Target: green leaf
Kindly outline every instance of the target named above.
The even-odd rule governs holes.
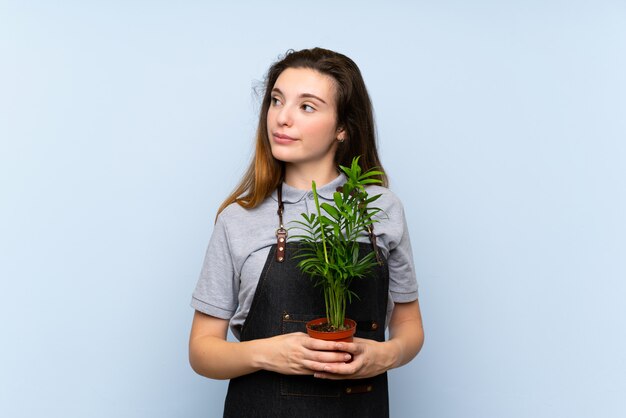
[[[363,185],[370,184],[377,184],[381,183],[381,181],[377,179],[364,179],[359,182]]]
[[[337,192],[334,192],[333,195],[334,202],[337,207],[342,207],[343,205],[343,201],[344,201],[341,193]]]
[[[320,205],[322,209],[336,220],[340,220],[340,215],[337,209],[333,206],[327,203],[323,203]]]
[[[381,171],[373,170],[369,170],[361,175],[360,177],[362,178],[374,176],[381,176],[385,174]]]

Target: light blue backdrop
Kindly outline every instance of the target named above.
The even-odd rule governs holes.
[[[291,2],[110,1],[0,2],[0,417],[218,417],[227,383],[196,376],[187,364],[187,341],[192,311],[188,303],[197,278],[217,207],[238,179],[249,159],[258,106],[253,92],[270,63],[289,48],[321,46],[347,53],[360,65],[375,104],[383,162],[391,175],[392,187],[405,203],[418,271],[426,338],[423,352],[410,365],[390,373],[393,417],[511,417],[625,417],[626,287],[626,3],[622,1],[439,1],[411,2]]]

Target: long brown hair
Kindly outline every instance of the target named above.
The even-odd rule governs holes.
[[[296,51],[290,49],[283,58],[273,64],[268,71],[264,85],[265,89],[259,116],[254,157],[239,184],[220,206],[218,214],[228,205],[235,202],[245,208],[253,208],[257,206],[275,190],[284,175],[284,163],[273,157],[267,130],[267,114],[271,101],[271,91],[280,74],[287,68],[308,68],[329,76],[335,80],[336,94],[337,126],[343,127],[346,134],[346,140],[338,145],[335,157],[336,165],[349,166],[353,157],[361,155],[359,162],[364,171],[375,167],[384,174],[379,177],[384,187],[388,185],[387,178],[378,156],[376,141],[376,134],[371,101],[358,66],[347,56],[333,51],[319,48]]]

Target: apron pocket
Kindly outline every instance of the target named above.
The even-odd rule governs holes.
[[[331,397],[336,398],[341,396],[343,386],[340,381],[336,381],[321,379],[317,379],[310,375],[280,375],[280,393],[284,396],[326,397]],[[306,333],[306,322],[324,316],[324,313],[311,315],[309,314],[296,314],[284,312],[282,316],[282,334],[297,332],[302,332]]]
[[[306,333],[306,323],[316,318],[325,317],[325,313],[309,315],[311,314],[296,314],[288,312],[283,312],[282,317],[282,334],[297,332],[302,332]]]

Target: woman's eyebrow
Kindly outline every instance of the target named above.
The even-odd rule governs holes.
[[[325,104],[327,104],[326,101],[315,95],[310,93],[303,93],[298,96],[300,98],[312,98],[317,100]],[[281,95],[282,96],[284,96],[283,92],[278,88],[277,89],[276,87],[272,89],[272,92],[275,92]]]
[[[301,98],[313,98],[325,104],[327,103],[324,100],[317,96],[309,93],[304,93],[299,96]]]

